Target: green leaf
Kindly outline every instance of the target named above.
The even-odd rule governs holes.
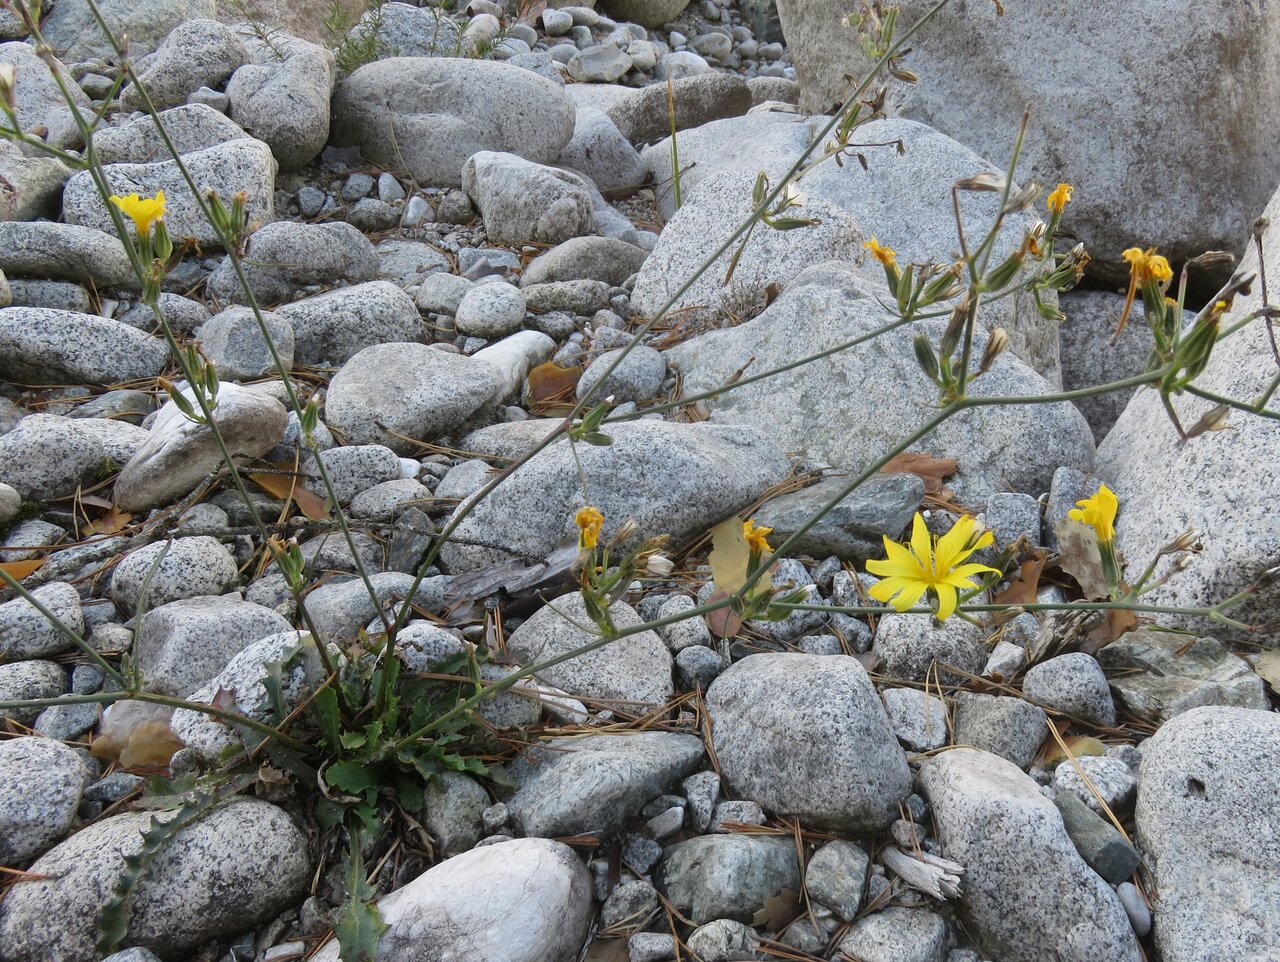
[[[335,762],[326,769],[325,778],[329,785],[349,795],[363,795],[371,789],[376,789],[379,783],[377,772],[362,761],[349,759]]]
[[[424,790],[420,781],[411,775],[400,775],[397,779],[397,792],[401,807],[414,812],[421,810],[424,804]]]
[[[312,702],[312,706],[320,732],[330,750],[336,753],[340,747],[340,711],[336,691],[331,687],[325,687],[318,692]]]
[[[346,882],[349,896],[336,913],[333,927],[340,946],[340,958],[345,962],[374,962],[381,937],[389,927],[383,920],[373,898],[375,892],[366,880],[361,848],[362,832],[357,829],[350,832]]]
[[[320,796],[317,800],[315,811],[315,819],[322,829],[328,830],[336,827],[342,823],[347,808],[340,803]]]
[[[609,446],[613,444],[613,438],[598,432],[590,432],[583,435],[582,440],[587,443],[596,446]]]

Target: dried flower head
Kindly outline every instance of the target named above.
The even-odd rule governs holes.
[[[1072,185],[1064,182],[1058,184],[1056,188],[1049,194],[1046,200],[1046,205],[1051,214],[1061,214],[1067,204],[1071,202],[1074,189]]]
[[[885,267],[896,265],[896,252],[890,247],[880,244],[874,235],[870,240],[866,241],[863,246]]]
[[[750,550],[754,552],[771,552],[772,550],[766,539],[771,532],[773,528],[756,525],[753,519],[748,519],[743,524],[743,536]]]
[[[575,514],[575,522],[579,529],[579,546],[580,550],[594,549],[598,543],[603,526],[604,520],[603,514],[596,508],[592,506],[584,506]]]
[[[1166,258],[1155,253],[1156,248],[1152,247],[1145,250],[1133,246],[1122,253],[1122,257],[1130,264],[1131,278],[1140,285],[1152,280],[1162,283],[1172,280],[1173,272]]]

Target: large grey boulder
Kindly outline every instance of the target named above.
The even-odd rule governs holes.
[[[1137,840],[1151,886],[1156,948],[1164,962],[1197,962],[1204,959],[1263,957],[1280,942],[1280,817],[1274,803],[1280,780],[1280,716],[1273,712],[1219,707],[1194,708],[1165,724],[1144,744],[1135,815]]]
[[[1025,104],[1034,104],[1019,173],[1047,185],[1069,180],[1080,187],[1063,223],[1084,241],[1095,258],[1091,266],[1111,276],[1128,275],[1119,253],[1130,246],[1156,244],[1175,262],[1213,248],[1241,251],[1248,226],[1276,186],[1270,130],[1280,123],[1280,89],[1267,84],[1246,101],[1236,97],[1238,76],[1273,76],[1280,51],[1280,8],[1272,4],[1221,9],[1186,0],[1132,0],[1103,7],[1081,0],[1058,4],[1050,24],[1031,6],[982,4],[949,5],[912,40],[907,66],[925,78],[919,85],[893,85],[889,111],[926,122],[987,156],[1006,158]],[[844,74],[862,76],[870,65],[841,19],[857,7],[851,0],[779,0],[778,8],[802,88],[802,108],[822,112],[849,94]],[[1176,91],[1195,91],[1194,96],[1149,97],[1152,90],[1174,91],[1162,63],[1179,63]],[[926,0],[902,3],[899,24],[913,23],[931,4]],[[1225,70],[1218,51],[1232,50],[1232,66]],[[1160,50],[1159,57],[1134,56],[1137,50]],[[1221,169],[1224,151],[1233,158],[1228,172]],[[1167,203],[1169,197],[1194,198],[1185,203]],[[1217,39],[1211,46],[1200,42],[1209,33]],[[1166,143],[1186,145],[1171,154]],[[1130,118],[1142,118],[1142,129],[1135,129]]]
[[[53,615],[61,625],[77,635],[84,631],[84,619],[79,596],[74,587],[66,582],[53,582],[36,588],[31,594],[40,607],[20,596],[0,605],[0,656],[7,660],[22,660],[55,655],[74,647],[74,642],[63,633],[57,624],[47,618],[40,608],[44,609]]]
[[[377,8],[367,9],[362,6],[359,20],[347,35],[351,42],[366,48],[371,47],[376,59],[450,56],[457,49],[459,41],[459,28],[440,7],[418,7],[404,2],[387,2]]]
[[[610,446],[578,445],[577,457],[562,438],[511,474],[455,528],[456,540],[443,549],[440,560],[453,572],[474,570],[514,558],[542,558],[557,548],[577,541],[574,513],[583,505],[581,466],[593,504],[605,514],[604,538],[610,538],[629,517],[637,523],[641,537],[667,534],[676,546],[698,536],[732,512],[748,505],[786,474],[787,462],[781,451],[755,430],[698,424],[639,421],[605,426],[614,443]],[[491,433],[528,436],[527,422]]]
[[[701,74],[674,78],[669,86],[673,105],[677,132],[692,130],[719,119],[745,114],[751,106],[751,93],[748,84],[742,78],[726,72],[709,72]],[[649,142],[670,136],[671,111],[669,106],[667,83],[661,83],[630,90],[613,99],[611,103],[600,105],[625,137],[634,142]]]
[[[920,774],[944,857],[966,866],[960,901],[961,916],[986,956],[1010,962],[1088,962],[1102,958],[1114,962],[1136,962],[1143,958],[1123,907],[1112,889],[1082,860],[1071,839],[1054,804],[1042,794],[1036,782],[1004,758],[972,749],[958,747],[924,763]]]
[[[501,382],[497,369],[484,361],[417,343],[389,343],[367,347],[350,358],[332,378],[325,406],[325,422],[354,444],[383,444],[402,454],[411,454],[417,447],[414,441],[428,441],[459,426],[484,406],[496,400]]]
[[[1099,450],[1098,471],[1119,498],[1116,541],[1132,569],[1143,570],[1160,548],[1190,526],[1206,533],[1204,548],[1188,568],[1145,597],[1152,604],[1201,607],[1217,604],[1251,585],[1280,558],[1280,518],[1271,495],[1275,487],[1266,467],[1280,458],[1280,435],[1273,415],[1280,410],[1280,390],[1266,403],[1272,419],[1232,410],[1227,420],[1228,430],[1213,431],[1183,443],[1155,391],[1143,389],[1129,403]],[[1266,322],[1256,320],[1234,335],[1217,343],[1207,367],[1195,381],[1197,388],[1247,402],[1256,402],[1270,386],[1277,370]],[[1264,624],[1274,621],[1280,593],[1274,580],[1229,613],[1232,618]],[[1270,223],[1262,235],[1267,283],[1280,276],[1280,190],[1272,198],[1263,215]],[[1213,404],[1187,395],[1171,400],[1184,427],[1189,429]],[[1262,307],[1260,286],[1255,282],[1252,295],[1237,298],[1227,323]],[[1169,618],[1228,638],[1221,625],[1204,620]],[[1242,272],[1257,273],[1261,266],[1252,246],[1239,267]]]
[[[90,778],[88,767],[77,752],[58,741],[37,737],[22,737],[0,741],[0,864],[21,865],[66,835],[74,825],[83,790]]]
[[[526,265],[520,281],[522,287],[545,283],[584,279],[599,280],[617,287],[640,269],[647,255],[643,249],[613,238],[588,236],[570,239],[535,258]]]
[[[397,286],[385,281],[373,281],[331,291],[279,306],[274,312],[291,323],[294,331],[296,363],[316,365],[342,365],[365,347],[392,342],[420,342],[424,334],[422,319],[412,299]]]
[[[982,173],[999,173],[999,166],[938,131],[911,121],[895,119],[871,122],[859,128],[858,141],[886,146],[861,151],[868,164],[823,162],[797,181],[795,187],[810,204],[833,204],[854,219],[863,233],[896,250],[900,263],[932,261],[949,267],[960,254],[951,189],[955,181]],[[754,177],[763,170],[776,185],[810,144],[828,117],[765,113],[717,121],[677,135],[683,189],[687,198],[696,185],[728,169]],[[985,303],[979,317],[989,327],[1002,326],[1009,334],[1010,350],[1056,386],[1060,378],[1057,324],[1040,317],[1032,297],[1024,293]],[[996,194],[969,191],[959,193],[960,211],[968,236],[985,233],[997,212]],[[1040,216],[1029,210],[1008,215],[992,252],[997,261],[1018,249],[1026,232]],[[672,175],[670,138],[645,150],[641,157],[657,184],[669,184]],[[660,211],[668,218],[674,213],[674,191],[668,187],[656,191]],[[878,264],[868,265],[875,278],[884,276]],[[1054,293],[1045,292],[1041,299],[1054,304]]]
[[[312,872],[306,837],[283,810],[265,801],[236,797],[168,838],[133,891],[131,918],[124,944],[148,948],[167,958],[189,957],[199,944],[255,928],[303,898]],[[34,877],[16,882],[0,905],[0,938],[6,962],[43,962],[55,958],[68,962],[94,962],[102,956],[94,948],[99,933],[97,919],[104,900],[126,870],[125,859],[142,851],[144,831],[156,820],[166,821],[177,813],[136,812],[113,816],[85,828],[41,857],[29,868]]]
[[[603,0],[600,5],[610,16],[620,21],[635,23],[648,27],[659,27],[680,15],[688,4],[690,0]]]
[[[1262,680],[1245,661],[1212,638],[1189,638],[1183,634],[1141,628],[1125,634],[1099,651],[1097,660],[1108,672],[1111,689],[1132,716],[1160,724],[1184,712],[1203,706],[1224,706],[1265,710],[1268,704]]]
[[[15,66],[14,105],[18,128],[31,134],[41,127],[49,130],[50,141],[54,146],[65,147],[81,146],[79,134],[70,124],[66,102],[49,66],[36,54],[33,44],[16,42],[0,43],[0,64],[9,64]],[[76,107],[82,111],[92,111],[91,102],[60,61],[54,59],[52,63],[75,103]],[[10,124],[6,116],[5,125]]]
[[[638,712],[666,703],[674,694],[671,653],[655,632],[642,630],[540,671],[537,677],[579,699],[613,702],[623,711]],[[567,654],[594,641],[598,636],[578,626],[593,627],[581,594],[574,592],[557,598],[528,618],[508,638],[507,653],[521,664],[530,665]],[[614,622],[620,629],[634,628],[644,620],[624,602],[617,602],[608,609]]]
[[[251,229],[274,220],[274,185],[277,166],[267,145],[250,137],[187,153],[182,159],[196,183],[204,190],[215,189],[227,205],[240,191],[246,194],[245,208]],[[177,242],[190,237],[204,247],[218,247],[221,243],[211,224],[201,214],[195,198],[175,161],[167,160],[154,163],[106,165],[104,175],[113,193],[117,195],[138,194],[151,197],[163,189],[166,202],[165,222],[170,236]],[[88,171],[71,176],[63,192],[63,212],[66,222],[109,232],[115,231],[111,217]]]
[[[21,383],[44,384],[89,384],[100,385],[153,378],[163,371],[169,360],[169,349],[164,341],[120,322],[97,316],[47,308],[29,307],[0,308],[0,377]]]
[[[380,61],[360,67],[339,85],[334,101],[335,142],[360,147],[368,160],[406,171],[419,182],[437,186],[461,186],[463,166],[472,155],[481,151],[507,151],[543,165],[554,162],[574,133],[574,107],[560,86],[530,71],[503,63],[465,59],[409,57]]]
[[[0,221],[28,221],[40,217],[56,217],[60,208],[61,189],[72,171],[58,159],[40,155],[32,157],[24,154],[17,144],[7,141],[0,141],[0,183],[4,183],[4,190],[0,195]]]
[[[191,694],[223,670],[232,657],[261,638],[290,630],[290,624],[276,611],[241,600],[238,595],[194,597],[150,606],[140,622],[133,650],[133,665],[142,674],[147,690],[180,697]]]
[[[404,887],[378,901],[380,916],[391,927],[381,938],[375,959],[379,962],[425,962],[437,959],[464,958],[471,962],[560,962],[577,957],[588,935],[592,917],[592,878],[576,853],[565,844],[543,839],[519,839],[473,849],[440,863]],[[335,939],[314,956],[315,962],[339,962],[339,946]]]
[[[327,142],[331,125],[330,96],[335,74],[334,54],[326,48],[294,37],[275,35],[269,47],[257,39],[248,45],[252,61],[236,69],[226,88],[231,118],[253,136],[268,144],[281,169],[296,170],[313,160]]]
[[[160,111],[160,121],[179,154],[190,153],[250,136],[241,127],[222,113],[205,104],[191,103]],[[99,159],[105,164],[124,163],[144,164],[172,159],[155,119],[145,114],[118,126],[105,127],[95,132],[94,143]]]
[[[580,176],[571,172],[537,164],[511,153],[479,151],[467,160],[462,172],[462,186],[482,214],[488,239],[497,244],[519,245],[530,243],[554,244],[595,232],[591,194]]]
[[[853,470],[862,469],[919,429],[935,413],[928,406],[937,402],[937,388],[919,369],[911,344],[914,333],[928,332],[936,344],[942,330],[942,322],[921,322],[910,329],[884,333],[788,372],[784,377],[770,378],[724,392],[717,401],[708,401],[713,423],[757,426],[789,450],[803,449],[826,463]],[[700,335],[667,352],[670,363],[681,370],[686,395],[722,388],[748,358],[756,358],[747,373],[758,374],[843,345],[894,322],[880,301],[887,296],[881,283],[843,264],[822,264],[801,273],[762,314],[741,326]],[[1044,491],[1057,467],[1070,464],[1087,471],[1094,459],[1092,436],[1082,415],[1068,401],[1049,404],[972,408],[944,422],[909,449],[958,460],[959,471],[947,484],[964,499],[982,500],[996,490]],[[971,397],[1049,394],[1050,385],[1020,360],[1006,352],[970,388]]]
[[[248,61],[248,52],[242,40],[231,29],[212,19],[193,19],[182,22],[170,32],[137,76],[156,110],[163,111],[183,105],[191,94],[202,87],[219,89],[236,69]],[[129,84],[121,93],[122,102],[133,109],[143,109],[145,103],[136,85]]]
[[[357,229],[343,222],[316,224],[277,222],[264,226],[250,236],[241,263],[251,291],[261,305],[273,304],[287,299],[300,288],[315,284],[331,285],[337,282],[357,283],[375,280],[379,265],[377,253],[372,243]],[[223,303],[241,304],[248,300],[229,261],[225,259],[207,280],[207,291]]]
[[[667,849],[656,871],[655,882],[675,907],[696,925],[726,918],[749,923],[765,903],[787,889],[798,892],[800,888],[800,868],[794,843],[792,839],[746,834],[713,834],[687,839]]]
[[[766,653],[743,659],[721,674],[707,691],[706,702],[712,725],[712,738],[721,772],[736,795],[755,801],[778,815],[794,817],[815,828],[862,833],[881,829],[898,816],[898,804],[911,792],[911,775],[884,708],[861,664],[853,657]]]
[[[579,109],[576,114],[574,135],[560,154],[558,165],[572,169],[591,179],[601,191],[621,190],[638,186],[643,181],[645,174],[639,155],[610,118],[602,111],[590,109]]]
[[[39,222],[0,222],[0,268],[10,278],[39,278],[83,283],[87,280],[102,288],[136,287],[137,283],[125,250],[114,233],[66,224]]]
[[[651,318],[668,303],[682,320],[732,320],[749,315],[767,302],[768,287],[782,287],[809,266],[826,261],[861,262],[863,235],[856,221],[837,206],[816,198],[806,198],[801,206],[788,210],[788,216],[815,219],[815,225],[793,230],[774,230],[760,223],[743,245],[739,239],[676,299],[677,293],[753,212],[752,190],[755,174],[725,170],[700,182],[697,188],[685,194],[685,203],[666,224],[653,251],[640,269],[632,296],[632,308]],[[726,283],[730,265],[734,264],[731,280]]]
[[[1143,373],[1155,339],[1150,329],[1142,320],[1138,304],[1114,345],[1112,339],[1123,311],[1125,295],[1117,292],[1090,290],[1074,290],[1059,295],[1059,308],[1066,316],[1060,327],[1062,376],[1063,390],[1090,388]],[[1101,443],[1138,389],[1130,388],[1077,399],[1074,403],[1088,420],[1097,444]]]
[[[649,800],[662,794],[703,760],[702,742],[693,736],[657,731],[563,739],[532,747],[511,769],[520,787],[507,803],[515,829],[522,835],[546,837],[569,836],[593,833],[604,838],[623,828]]]
[[[32,414],[23,418],[15,428],[0,437],[0,478],[26,499],[41,501],[72,495],[83,482],[97,482],[108,472],[129,461],[148,439],[148,432],[127,422],[102,418],[69,418],[58,415]]]
[[[288,321],[270,312],[261,311],[261,321],[248,307],[234,306],[220,312],[203,323],[195,332],[205,357],[214,364],[220,377],[233,382],[255,380],[282,370],[287,373],[292,369],[294,358],[294,333]],[[262,334],[265,326],[267,337]]]
[[[135,512],[172,501],[190,492],[212,472],[224,464],[221,452],[208,426],[188,420],[171,399],[160,409],[150,429],[150,436],[123,468],[114,488],[115,503],[123,510]],[[214,420],[233,458],[254,458],[263,456],[283,438],[289,420],[284,407],[270,395],[227,382],[220,385]]]
[[[172,30],[185,21],[198,18],[213,19],[216,11],[214,0],[99,0],[96,6],[118,41],[127,34],[130,57],[136,58],[155,50]],[[97,59],[118,63],[118,56],[104,33],[87,0],[68,0],[55,6],[42,24],[42,32],[49,43],[68,61],[80,62]]]
[[[166,542],[154,542],[126,554],[113,569],[109,593],[119,609],[126,615],[135,613],[144,602],[149,606],[161,606],[180,599],[222,594],[232,586],[239,575],[235,556],[213,536],[201,535],[177,538]]]

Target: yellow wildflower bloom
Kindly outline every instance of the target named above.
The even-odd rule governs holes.
[[[914,519],[912,536],[906,544],[893,543],[887,536],[883,538],[887,559],[867,561],[866,567],[869,573],[881,576],[881,580],[868,591],[877,602],[890,603],[899,611],[905,611],[918,603],[927,592],[936,602],[936,618],[945,620],[954,613],[958,604],[958,592],[976,587],[971,578],[976,575],[997,570],[978,563],[962,564],[974,551],[992,544],[994,539],[991,531],[979,531],[976,520],[970,516],[962,516],[946,534],[936,539],[931,536],[921,515],[917,513]]]
[[[1069,518],[1092,527],[1101,543],[1108,544],[1114,539],[1114,522],[1118,507],[1118,498],[1105,484],[1101,484],[1098,491],[1093,497],[1077,501],[1077,507],[1068,512]]]
[[[765,538],[774,530],[770,527],[756,526],[751,518],[743,522],[743,535],[751,551],[758,551],[762,553],[773,551]]]
[[[592,506],[585,506],[576,513],[575,522],[580,529],[579,544],[580,549],[594,549],[597,544],[603,527],[604,519],[603,514],[596,508]]]
[[[1165,283],[1173,278],[1173,272],[1166,258],[1155,253],[1155,248],[1144,249],[1133,247],[1122,252],[1123,259],[1130,264],[1131,278],[1140,285],[1149,280]]]
[[[891,248],[880,244],[874,235],[870,240],[864,243],[864,248],[868,249],[876,259],[883,265],[887,267],[892,266],[896,263],[896,252]]]
[[[136,192],[125,196],[112,195],[109,199],[126,215],[133,220],[140,238],[148,237],[154,224],[165,216],[165,199],[163,190],[159,190],[154,198],[142,198]]]
[[[1059,184],[1047,197],[1046,204],[1049,211],[1054,214],[1061,214],[1067,203],[1071,202],[1074,187],[1064,182]]]

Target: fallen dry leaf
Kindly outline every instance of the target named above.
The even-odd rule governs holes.
[[[731,638],[736,636],[741,629],[742,625],[741,619],[729,606],[711,612],[706,615],[707,624],[711,632],[719,638]],[[728,597],[730,593],[719,589],[708,598],[708,603],[716,602]]]
[[[1018,605],[1036,603],[1039,586],[1039,580],[1047,558],[1046,551],[1034,548],[1020,565],[1019,570],[1009,577],[1009,586],[994,596],[992,602],[996,604]]]
[[[1275,691],[1280,692],[1280,651],[1264,651],[1256,657],[1253,662],[1254,671]]]
[[[133,515],[122,511],[112,504],[102,517],[89,523],[83,530],[84,535],[105,534],[115,534],[127,527],[129,523],[133,519]]]
[[[21,581],[44,565],[46,559],[36,559],[24,561],[6,562],[0,563],[0,569],[16,581]]]
[[[762,926],[769,932],[779,932],[803,913],[803,904],[797,892],[789,888],[784,888],[781,892],[765,900],[763,907],[754,914],[752,925]]]
[[[528,398],[531,403],[541,403],[569,398],[582,374],[582,369],[576,366],[562,367],[553,361],[547,361],[531,369],[528,375]]]
[[[1064,744],[1070,749],[1070,753],[1075,757],[1090,756],[1101,756],[1105,754],[1105,747],[1101,741],[1091,736],[1075,735],[1063,738]],[[1042,753],[1042,761],[1044,765],[1055,765],[1067,759],[1068,755],[1056,741],[1051,741],[1046,743],[1045,747]]]
[[[1108,587],[1103,572],[1102,563],[1096,535],[1092,529],[1080,522],[1065,518],[1054,526],[1059,543],[1058,567],[1076,580],[1086,598],[1093,601],[1107,599]]]
[[[1120,609],[1107,610],[1104,621],[1089,633],[1087,641],[1080,646],[1080,650],[1086,654],[1095,655],[1102,648],[1116,640],[1124,634],[1135,629],[1138,625],[1137,615],[1133,611]]]
[[[269,493],[282,500],[292,499],[299,509],[308,519],[316,521],[325,520],[329,518],[329,506],[328,502],[302,486],[297,476],[292,473],[292,466],[282,463],[271,465],[289,473],[279,474],[251,473],[248,477]]]
[[[943,488],[943,479],[957,471],[957,460],[940,458],[921,453],[901,453],[893,458],[881,469],[881,473],[912,473],[921,478],[925,485],[925,494],[939,494]]]

